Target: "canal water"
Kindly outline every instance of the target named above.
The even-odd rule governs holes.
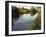
[[[33,16],[30,15],[32,14],[22,14],[24,15],[20,15],[20,17],[16,20],[17,19],[13,19],[13,23],[14,25],[12,27],[12,31],[17,31],[24,30],[28,30],[29,26],[33,25],[32,24]]]

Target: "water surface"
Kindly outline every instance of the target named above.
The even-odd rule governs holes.
[[[24,15],[20,15],[20,17],[16,20],[17,19],[13,19],[13,24],[14,24],[12,28],[13,31],[25,30],[28,30],[29,26],[31,26],[32,22],[33,15],[32,17],[31,14],[22,14]]]

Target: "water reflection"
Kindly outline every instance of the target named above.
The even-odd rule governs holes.
[[[32,14],[22,14],[24,15],[19,15],[21,16],[17,19],[19,20],[13,19],[13,23],[14,25],[12,30],[14,31],[23,30],[27,30],[30,24],[31,25],[32,24],[32,20],[33,16],[30,15]]]

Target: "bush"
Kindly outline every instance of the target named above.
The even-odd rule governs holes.
[[[41,13],[38,13],[38,14],[37,18],[33,21],[32,22],[32,26],[29,27],[30,30],[37,30],[41,29]]]

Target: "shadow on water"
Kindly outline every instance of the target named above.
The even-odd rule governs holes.
[[[12,19],[13,19],[17,20],[20,16],[19,15],[19,11],[17,7],[13,7],[12,5]],[[12,27],[14,25],[12,21]]]

